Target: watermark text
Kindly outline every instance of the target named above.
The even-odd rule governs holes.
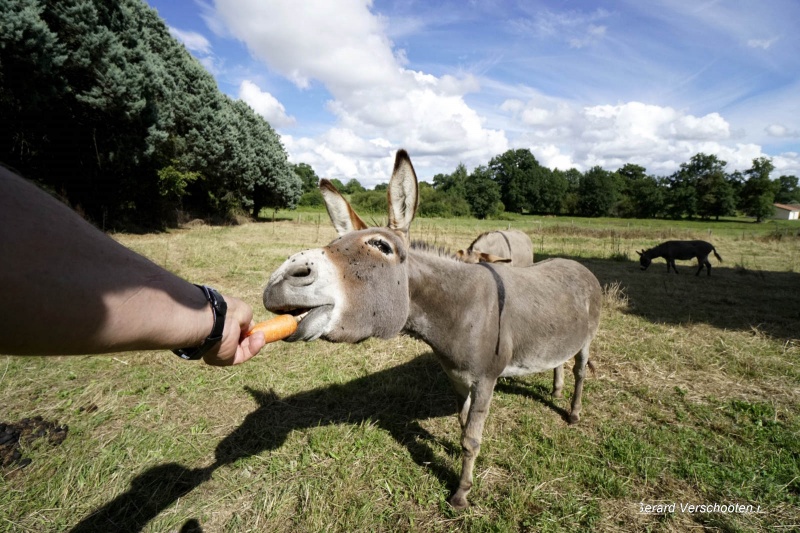
[[[690,503],[680,502],[649,504],[639,502],[639,514],[666,514],[670,513],[705,514],[713,513],[726,514],[754,514],[762,512],[760,505],[745,504],[733,503],[729,504],[711,503]]]

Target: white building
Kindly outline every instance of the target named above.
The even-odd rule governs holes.
[[[800,220],[800,205],[789,205],[777,203],[774,203],[774,213],[772,218],[776,219],[791,220]]]

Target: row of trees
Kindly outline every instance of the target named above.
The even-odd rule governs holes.
[[[726,162],[713,155],[700,153],[681,165],[678,171],[666,177],[648,175],[644,167],[629,163],[614,172],[596,166],[582,173],[574,169],[563,171],[542,167],[528,149],[508,150],[492,159],[488,165],[478,167],[469,175],[461,164],[451,175],[436,175],[433,180],[434,188],[446,194],[463,197],[470,204],[473,214],[479,217],[494,216],[502,209],[519,213],[566,214],[594,217],[601,216],[647,218],[659,217],[678,218],[685,217],[717,218],[732,215],[740,211],[759,220],[771,215],[774,201],[800,202],[800,190],[796,176],[783,176],[774,181],[769,178],[774,166],[768,158],[756,158],[745,172],[726,172]]]
[[[751,168],[743,172],[726,170],[726,162],[713,155],[698,153],[670,176],[660,177],[648,175],[644,167],[628,163],[613,173],[597,166],[583,172],[576,170],[552,170],[541,165],[527,148],[507,151],[469,173],[463,164],[459,164],[453,173],[434,176],[432,185],[421,184],[420,214],[431,216],[456,216],[497,217],[504,211],[545,214],[567,214],[592,217],[604,216],[640,218],[717,218],[741,212],[760,220],[773,214],[773,202],[800,203],[800,189],[797,176],[782,176],[776,180],[769,179],[774,167],[768,158],[754,158]],[[354,179],[346,184],[336,183],[345,193],[350,194],[352,203],[362,210],[381,211],[385,209],[385,185],[380,185],[373,191],[367,191]],[[308,179],[302,203],[313,204],[321,201],[313,191],[312,181]]]
[[[235,101],[220,92],[212,76],[171,35],[157,13],[140,0],[109,2],[102,0],[13,0],[0,11],[0,116],[4,117],[0,134],[0,160],[61,197],[103,226],[137,225],[162,226],[180,209],[202,216],[224,216],[247,209],[256,214],[265,206],[293,208],[301,195],[301,180],[295,173],[276,132],[243,101]]]

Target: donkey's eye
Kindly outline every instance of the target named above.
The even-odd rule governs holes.
[[[379,250],[382,254],[387,255],[392,255],[394,252],[391,246],[387,242],[382,239],[375,238],[368,241],[367,240],[367,244]]]

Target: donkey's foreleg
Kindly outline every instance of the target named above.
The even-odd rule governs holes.
[[[573,369],[573,373],[575,381],[575,388],[571,404],[571,411],[568,420],[568,424],[576,424],[580,419],[580,415],[582,407],[582,394],[584,381],[586,372],[586,368],[589,358],[589,342],[587,342],[575,357],[575,363]]]
[[[475,461],[479,453],[482,439],[482,433],[491,402],[492,395],[496,381],[495,379],[484,379],[475,384],[471,392],[471,400],[466,400],[470,404],[466,423],[463,427],[461,440],[462,450],[462,470],[458,488],[448,501],[453,508],[462,509],[468,506],[467,496],[473,485],[473,472]]]
[[[553,381],[553,385],[552,396],[555,398],[563,398],[564,374],[564,370],[562,364],[554,369]]]

